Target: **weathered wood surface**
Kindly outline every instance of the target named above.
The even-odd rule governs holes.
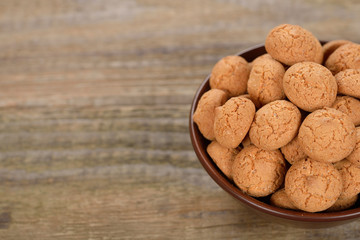
[[[304,230],[274,224],[258,217],[242,206],[217,186],[203,170],[193,152],[188,133],[188,115],[192,98],[198,86],[218,59],[263,41],[270,28],[285,22],[301,24],[322,39],[344,38],[355,41],[360,41],[360,5],[358,1],[350,1],[210,0],[191,1],[129,0],[21,0],[0,0],[0,239],[247,239],[360,239],[359,221],[340,227],[318,230]]]

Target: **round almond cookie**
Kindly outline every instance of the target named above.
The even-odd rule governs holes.
[[[360,127],[357,127],[356,130],[356,145],[353,151],[347,158],[348,160],[358,167],[360,167]]]
[[[215,138],[214,131],[214,127],[213,129],[214,124],[215,108],[221,106],[226,102],[228,98],[228,94],[222,90],[216,89],[211,89],[203,94],[199,101],[196,109],[193,116],[193,120],[194,120],[203,136],[209,140],[213,140]]]
[[[338,96],[332,106],[332,108],[334,108],[348,115],[353,122],[355,126],[360,125],[360,101],[352,97],[348,96]]]
[[[212,70],[211,75],[209,82],[210,82],[210,87],[228,91],[231,97],[240,95],[246,93],[247,83],[250,71],[250,67],[247,61],[243,58],[239,56],[227,56],[218,61],[215,65]]]
[[[298,139],[298,137],[295,137],[291,142],[286,145],[282,147],[281,146],[281,151],[287,161],[291,164],[292,164],[297,161],[307,157],[307,156],[300,146]]]
[[[352,97],[360,98],[360,66],[359,69],[349,69],[342,71],[335,75],[335,77],[338,87],[338,92],[345,95],[354,96]],[[360,55],[359,58],[360,60]]]
[[[270,204],[281,208],[297,210],[297,209],[293,204],[286,194],[284,188],[280,189],[274,193],[272,195],[270,199]]]
[[[256,64],[257,61],[265,59],[274,60],[271,56],[270,54],[266,53],[267,54],[260,55],[260,56],[256,58],[251,62],[252,66],[255,64]]]
[[[323,62],[326,62],[327,58],[338,48],[343,45],[351,42],[347,40],[332,40],[334,41],[330,41],[323,45],[323,54],[324,52]]]
[[[306,158],[296,162],[289,168],[285,177],[285,192],[293,204],[299,209],[309,212],[318,212],[329,208],[337,201],[342,191],[342,179],[340,174],[333,165],[329,163],[316,161],[310,158]]]
[[[239,152],[239,150],[237,147],[236,149],[226,148],[221,145],[217,142],[216,141],[212,141],[208,146],[207,148],[207,152],[218,167],[229,179],[232,179],[232,165],[234,160],[236,156]]]
[[[236,148],[242,141],[246,135],[249,129],[254,117],[255,113],[255,106],[252,101],[246,98],[242,97],[233,97],[227,101],[224,105],[215,109],[214,128],[215,139],[223,146],[229,148]]]
[[[307,116],[300,127],[298,137],[300,146],[306,154],[314,160],[331,163],[339,161],[347,157],[354,149],[356,142],[356,133],[354,124],[347,115],[333,108],[325,108],[323,109],[317,110]]]
[[[358,195],[354,195],[354,196],[347,198],[343,198],[339,197],[339,198],[331,207],[326,210],[328,212],[340,211],[345,210],[351,207],[355,204],[358,199]]]
[[[360,67],[360,45],[358,44],[352,43],[348,43],[341,46],[334,51],[328,58],[325,63],[325,65],[334,75],[341,71],[348,69],[359,69]]]
[[[244,95],[240,95],[239,97],[243,97],[251,100],[250,97],[250,95],[248,94],[242,94]]]
[[[257,111],[250,129],[249,134],[250,139],[253,144],[260,148],[268,150],[274,150],[286,145],[296,136],[299,127],[301,123],[301,114],[299,110],[295,105],[288,101],[284,100],[277,100],[264,106]]]
[[[335,78],[330,71],[323,66],[319,64],[311,62],[301,62],[303,63],[298,63],[290,67],[285,73],[283,80],[283,86],[285,94],[292,103],[304,110],[310,112],[325,107],[331,107],[335,100],[337,93],[337,84]]]
[[[307,61],[314,62],[321,64],[323,59],[323,52],[322,47],[318,39],[311,33],[305,29],[297,25],[286,24],[282,24],[272,29],[267,36],[265,43],[265,47],[267,52],[275,59],[285,64],[290,66],[296,63],[303,62]]]
[[[285,70],[282,64],[275,60],[267,57],[263,57],[263,58],[255,60],[252,67],[247,85],[247,90],[249,94],[251,99],[257,107],[261,107],[261,106],[276,100],[284,99],[285,95],[283,90],[283,86],[282,82]]]
[[[276,191],[280,187],[283,182],[285,173],[285,161],[279,150],[271,151],[260,149],[253,145],[251,145],[242,149],[236,157],[233,164],[232,173],[235,184],[243,191],[251,196],[258,197],[264,197]]]
[[[252,144],[250,138],[248,134],[247,134],[241,143],[242,147],[246,147]]]
[[[335,168],[340,172],[342,178],[343,186],[343,190],[340,196],[342,198],[349,198],[360,193],[360,168],[357,167],[348,160],[344,158],[344,160],[338,162],[334,164]]]

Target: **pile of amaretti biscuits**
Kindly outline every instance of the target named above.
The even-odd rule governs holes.
[[[207,152],[222,172],[244,192],[251,196],[260,197],[272,195],[270,200],[271,204],[283,208],[301,210],[309,212],[344,210],[354,205],[360,192],[360,126],[360,104],[360,45],[346,40],[331,41],[323,46],[313,34],[299,26],[287,24],[283,24],[272,29],[266,38],[265,45],[267,54],[260,56],[250,63],[240,56],[228,56],[221,59],[213,68],[210,79],[210,90],[203,94],[198,103],[193,119],[204,137],[212,141],[207,148]]]

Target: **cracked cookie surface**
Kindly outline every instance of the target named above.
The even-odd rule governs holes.
[[[325,63],[325,65],[334,75],[341,71],[348,69],[356,69],[360,68],[360,45],[358,44],[352,43],[348,43],[341,46],[334,51],[328,58]]]
[[[354,124],[347,115],[333,108],[325,108],[323,109],[317,110],[307,116],[300,127],[298,137],[300,146],[308,156],[316,160],[330,163],[340,161],[349,155],[354,149],[356,142],[356,133]]]
[[[271,151],[261,149],[253,145],[244,148],[236,157],[232,169],[233,179],[236,185],[243,191],[251,196],[258,197],[266,196],[276,191],[280,187],[283,182],[285,173],[285,161],[279,150]]]
[[[353,151],[347,158],[347,159],[355,165],[359,167],[360,167],[360,127],[357,127],[356,130],[356,145]]]
[[[343,45],[351,42],[347,40],[332,40],[334,41],[330,41],[323,45],[323,54],[324,52],[323,62],[326,62],[327,58],[338,48]]]
[[[209,91],[205,92],[202,96],[199,101],[196,109],[193,116],[193,120],[194,120],[203,136],[209,140],[213,140],[215,138],[213,125],[214,127],[215,108],[221,106],[226,102],[228,98],[228,94],[222,90],[216,89],[210,89]]]
[[[303,62],[291,66],[285,73],[283,80],[283,86],[285,94],[292,103],[304,110],[310,112],[323,107],[331,107],[335,100],[337,93],[337,84],[335,78],[330,71],[323,66],[319,64],[311,62]]]
[[[358,98],[360,98],[360,69],[348,69],[343,71],[342,71],[335,75],[335,77],[338,87],[338,92],[342,94],[352,96]],[[359,62],[360,60],[360,54],[359,56]]]
[[[326,210],[327,212],[340,211],[347,209],[353,206],[356,202],[358,198],[358,195],[354,195],[354,196],[347,198],[343,198],[339,197],[339,198],[331,207]]]
[[[251,62],[252,66],[257,63],[257,61],[265,59],[275,60],[276,59],[272,58],[270,54],[266,53],[264,54],[263,54],[256,58]]]
[[[239,56],[227,56],[218,61],[215,65],[212,70],[211,75],[209,82],[212,89],[214,88],[228,91],[231,97],[238,96],[245,93],[247,88],[247,84],[248,78],[250,71],[250,67],[247,61],[243,58]]]
[[[221,145],[216,141],[212,141],[208,146],[207,148],[207,152],[218,167],[229,179],[232,179],[232,165],[237,154],[239,153],[240,149],[238,148],[233,149],[224,147]]]
[[[296,162],[290,167],[285,177],[285,192],[293,204],[298,208],[304,211],[311,212],[315,212],[322,211],[332,206],[338,199],[342,191],[342,179],[340,174],[332,164],[313,160],[314,159],[306,158]]]
[[[320,43],[316,37],[310,32],[303,28],[297,25],[286,24],[282,24],[272,29],[267,36],[265,43],[265,47],[267,52],[275,59],[285,64],[290,66],[296,63],[301,62],[307,61],[314,62],[321,64],[323,59],[323,52],[322,47]]]
[[[267,55],[263,55],[262,57],[254,60],[247,85],[247,90],[249,94],[251,99],[258,108],[266,104],[276,100],[284,99],[285,95],[283,90],[283,86],[282,82],[285,70],[282,64]]]
[[[279,148],[289,143],[296,135],[299,127],[301,123],[301,114],[299,110],[295,105],[288,101],[284,100],[277,100],[264,106],[257,111],[250,129],[249,134],[250,139],[253,144],[260,148],[268,150],[274,150]]]
[[[300,146],[298,139],[298,137],[295,137],[293,140],[286,145],[282,147],[281,146],[281,151],[285,158],[290,164],[294,164],[297,161],[307,157],[307,156]]]
[[[255,106],[252,101],[246,98],[242,97],[233,97],[227,101],[224,105],[215,109],[214,129],[215,139],[223,146],[229,148],[236,148],[242,141],[246,135],[249,129],[254,117],[255,113]]]
[[[274,193],[273,193],[270,199],[270,204],[281,208],[290,209],[296,210],[297,209],[291,201],[287,195],[284,188],[278,190]]]
[[[355,126],[356,126],[360,125],[360,101],[355,98],[348,96],[338,96],[332,106],[332,108],[334,108],[348,115],[353,122]]]
[[[360,193],[360,168],[351,163],[349,160],[345,159],[341,161],[334,164],[335,168],[340,172],[342,178],[343,186],[343,190],[340,196],[342,198],[349,198]]]

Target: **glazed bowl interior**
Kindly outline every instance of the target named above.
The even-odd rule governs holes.
[[[190,135],[194,150],[199,160],[206,171],[218,185],[231,195],[240,201],[244,205],[249,208],[254,210],[263,217],[278,222],[292,225],[297,227],[314,228],[328,227],[343,224],[354,220],[360,216],[360,200],[358,200],[352,208],[344,211],[334,212],[325,212],[311,213],[300,211],[289,210],[276,207],[269,204],[270,197],[258,198],[251,197],[244,193],[231,182],[218,168],[207,153],[206,149],[210,141],[209,141],[203,137],[193,119],[193,115],[201,96],[210,89],[209,82],[210,74],[202,83],[196,93],[192,103],[189,121]],[[250,62],[266,52],[264,45],[259,45],[245,50],[237,54]]]

